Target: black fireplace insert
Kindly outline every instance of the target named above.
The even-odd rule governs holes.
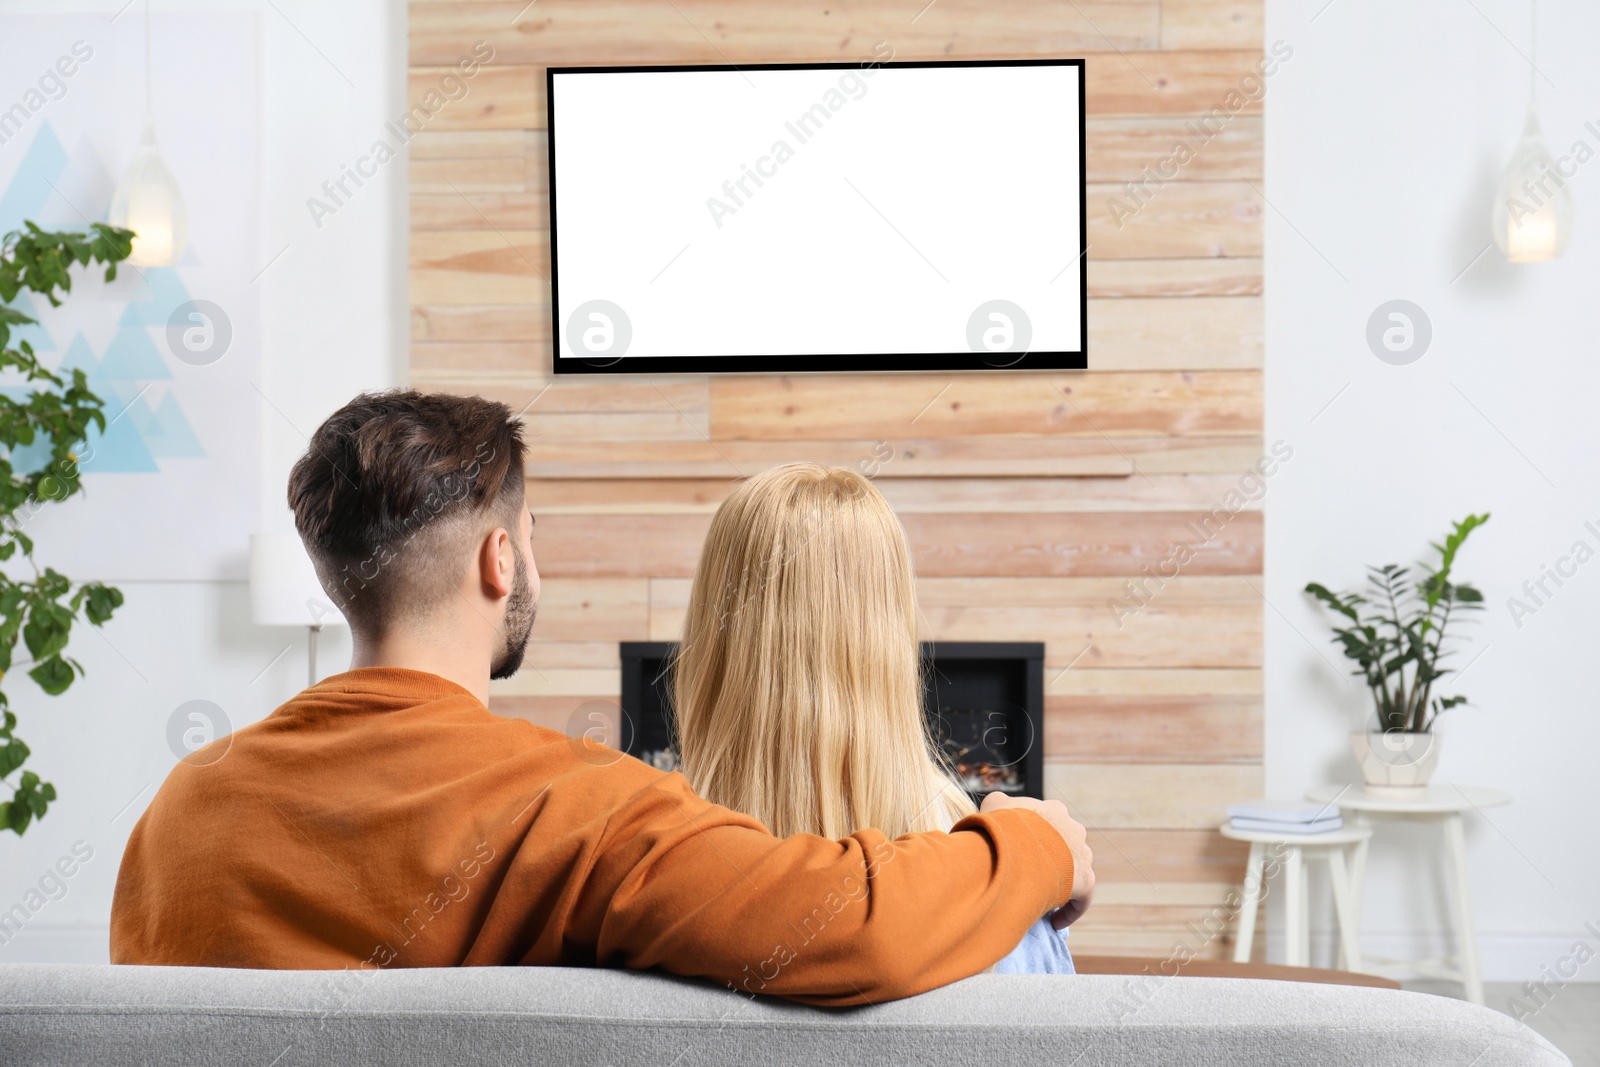
[[[1043,642],[923,642],[924,708],[930,732],[969,792],[976,798],[993,791],[1043,799]],[[623,642],[620,646],[622,664],[620,746],[625,751],[665,771],[677,768],[671,701],[674,642]]]

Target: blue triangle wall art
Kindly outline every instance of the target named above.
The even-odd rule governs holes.
[[[118,405],[114,402],[107,405],[107,425],[104,431],[91,427],[83,450],[81,468],[86,473],[112,473],[157,472],[159,468],[130,414],[134,404],[142,402],[142,396],[134,399],[133,404]]]
[[[25,219],[38,219],[55,190],[55,184],[68,164],[68,157],[50,123],[45,120],[24,155],[19,167],[0,196],[0,234],[20,229]]]
[[[174,379],[158,344],[175,309],[191,298],[175,268],[165,267],[137,271],[144,284],[122,312],[116,334],[98,358],[81,332],[74,335],[57,368],[58,372],[82,369],[92,389],[105,400],[106,429],[91,429],[79,452],[84,473],[158,472],[157,458],[198,458],[207,454],[171,387],[152,405],[151,384]],[[40,220],[62,180],[70,161],[49,121],[43,121],[10,181],[0,193],[0,233],[20,228],[25,219]],[[39,470],[48,459],[48,449],[36,445],[18,449],[9,457],[15,470]],[[25,339],[40,353],[57,351],[56,343],[42,326],[29,326],[13,332],[13,343]],[[10,305],[37,319],[35,303],[24,293]],[[0,394],[24,402],[30,391],[22,388],[3,388]]]
[[[206,452],[178,403],[174,393],[170,388],[162,398],[155,410],[149,417],[148,428],[141,424],[140,429],[150,453],[156,458],[203,458]]]

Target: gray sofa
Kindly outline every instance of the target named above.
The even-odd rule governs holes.
[[[913,999],[859,1009],[825,1010],[742,996],[712,986],[658,975],[587,969],[525,968],[319,972],[14,964],[0,966],[0,1065],[247,1064],[272,1067],[318,1064],[422,1065],[637,1064],[653,1067],[783,1064],[981,1064],[985,1067],[1131,1065],[1449,1065],[1455,1067],[1569,1064],[1566,1058],[1533,1032],[1497,1012],[1442,998],[1383,989],[1213,978],[979,976]]]

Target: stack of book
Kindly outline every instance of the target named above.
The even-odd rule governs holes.
[[[1246,803],[1229,805],[1227,810],[1234,830],[1303,835],[1317,834],[1340,829],[1342,821],[1339,809],[1335,806],[1299,801],[1278,801],[1263,799]]]

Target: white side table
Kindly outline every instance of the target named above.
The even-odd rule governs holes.
[[[1455,956],[1410,961],[1368,956],[1377,966],[1366,969],[1379,974],[1411,973],[1461,983],[1467,1000],[1480,1005],[1485,1002],[1469,891],[1462,816],[1467,811],[1510,803],[1510,795],[1496,790],[1472,786],[1434,785],[1419,789],[1374,791],[1358,785],[1321,787],[1306,794],[1310,801],[1338,805],[1359,826],[1370,827],[1376,819],[1405,819],[1437,826],[1442,834],[1445,855],[1442,875],[1449,888],[1457,951]],[[1352,927],[1359,931],[1367,856],[1367,843],[1356,846],[1351,875],[1353,890]]]
[[[1258,906],[1265,894],[1266,862],[1281,863],[1284,877],[1287,965],[1310,966],[1310,945],[1308,887],[1305,866],[1308,860],[1325,860],[1340,930],[1340,963],[1346,970],[1361,970],[1358,940],[1358,924],[1346,858],[1348,850],[1364,848],[1373,831],[1368,827],[1348,828],[1317,834],[1300,834],[1236,829],[1226,823],[1219,829],[1224,837],[1250,843],[1234,959],[1241,963],[1250,961]]]

